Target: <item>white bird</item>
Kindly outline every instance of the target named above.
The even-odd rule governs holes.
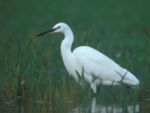
[[[72,31],[68,25],[64,23],[57,23],[52,29],[45,32],[39,34],[38,36],[41,36],[47,33],[63,33],[65,37],[61,43],[61,54],[65,67],[71,76],[72,75],[75,79],[78,82],[80,77],[83,73],[85,81],[89,83],[92,90],[96,95],[97,89],[97,85],[101,84],[104,85],[118,85],[121,83],[123,83],[129,86],[138,86],[140,83],[138,79],[130,72],[126,69],[119,66],[121,65],[119,65],[109,58],[102,53],[98,51],[97,50],[87,46],[82,46],[78,47],[73,51],[71,51],[72,44],[74,39],[74,36]]]

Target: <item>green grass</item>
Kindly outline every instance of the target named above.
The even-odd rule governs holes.
[[[72,1],[63,0],[61,1],[57,0],[53,1],[48,0],[42,1],[35,1],[31,0],[21,1],[17,0],[11,1],[7,1],[1,0],[0,3],[0,57],[0,99],[2,103],[19,98],[28,99],[27,103],[36,100],[44,100],[47,104],[35,105],[36,106],[40,106],[37,112],[47,112],[50,110],[56,113],[55,109],[63,109],[62,112],[70,111],[70,109],[82,102],[85,106],[89,106],[91,99],[89,88],[81,88],[73,79],[68,76],[63,64],[60,53],[60,45],[63,35],[47,35],[39,38],[34,37],[39,33],[50,28],[55,24],[62,21],[67,23],[73,30],[75,37],[75,41],[73,47],[74,48],[81,45],[86,45],[94,47],[108,56],[118,63],[123,67],[125,67],[137,76],[141,83],[139,90],[128,90],[125,88],[108,88],[100,86],[98,99],[100,104],[108,105],[115,102],[126,108],[128,104],[134,104],[139,102],[143,113],[149,110],[148,106],[150,102],[145,100],[150,99],[150,87],[149,83],[150,77],[150,58],[149,60],[150,52],[149,50],[150,46],[150,38],[147,32],[150,34],[150,28],[149,1],[144,0],[144,1],[137,0],[129,1],[130,0],[122,1],[117,0],[113,2],[106,0],[98,0],[92,1],[88,0],[78,1],[80,0]],[[72,106],[66,107],[65,100],[66,97],[75,102]],[[18,105],[18,102],[14,103]]]

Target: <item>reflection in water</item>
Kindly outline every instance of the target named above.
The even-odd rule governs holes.
[[[72,110],[72,113],[83,113],[91,111],[89,112],[94,113],[122,113],[126,112],[131,113],[138,113],[139,111],[139,104],[135,105],[136,106],[130,105],[129,105],[125,108],[127,109],[120,107],[122,106],[116,105],[98,105],[96,102],[96,98],[93,98],[92,102],[91,103],[91,107],[89,106],[85,108],[84,108],[81,106],[78,107]]]

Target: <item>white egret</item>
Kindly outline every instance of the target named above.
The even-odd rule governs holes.
[[[74,39],[74,36],[72,31],[68,25],[64,23],[57,23],[52,29],[45,32],[39,34],[38,36],[41,36],[47,33],[63,33],[65,37],[61,43],[61,54],[65,67],[71,76],[72,75],[75,79],[77,81],[79,81],[79,75],[83,75],[81,74],[83,73],[85,81],[87,81],[90,85],[91,88],[94,93],[96,93],[96,89],[97,85],[101,84],[106,85],[118,85],[121,83],[128,84],[126,85],[132,86],[136,86],[140,84],[139,80],[130,72],[126,69],[119,66],[121,65],[119,65],[109,58],[102,53],[98,51],[97,50],[87,46],[82,46],[78,47],[73,51],[71,51],[72,44]]]

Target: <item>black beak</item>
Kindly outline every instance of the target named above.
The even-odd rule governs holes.
[[[48,33],[51,33],[55,31],[57,29],[50,29],[50,30],[43,32],[37,35],[37,37],[44,35]]]

